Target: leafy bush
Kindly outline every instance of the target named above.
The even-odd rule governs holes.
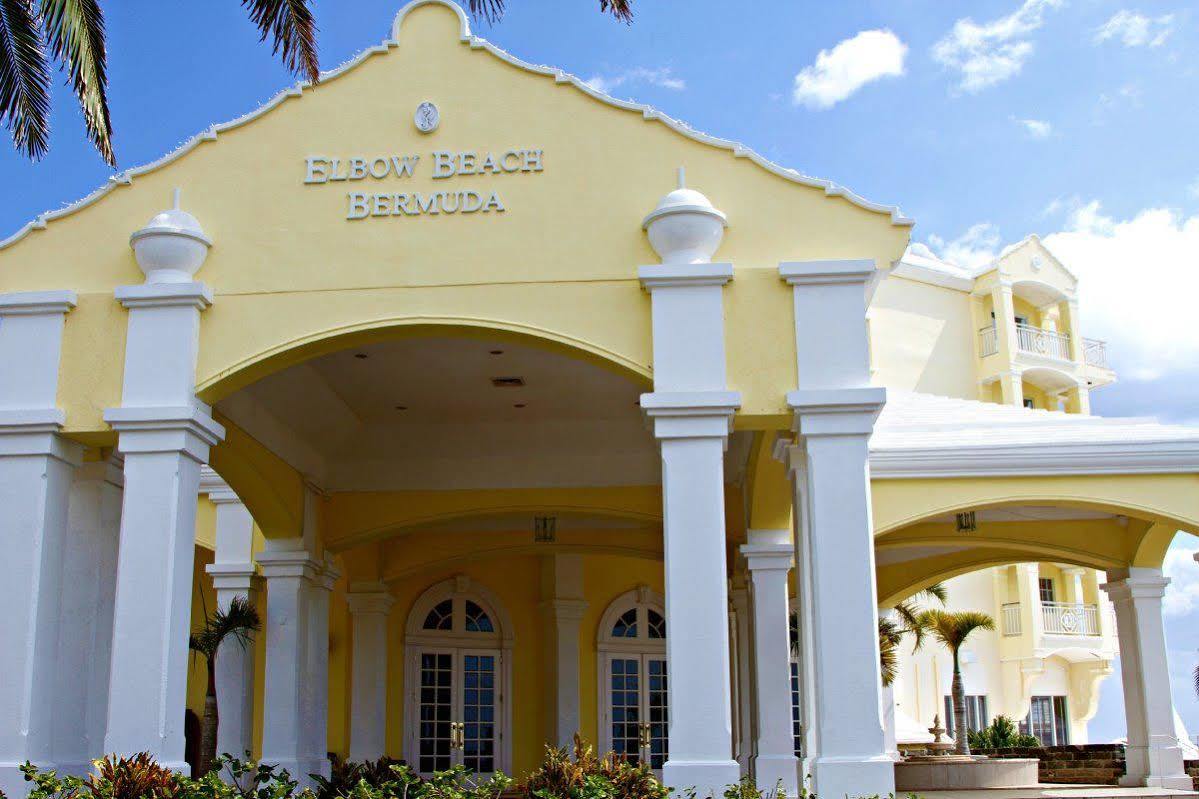
[[[978,731],[970,731],[968,735],[968,741],[971,748],[985,749],[1038,748],[1042,745],[1035,736],[1019,733],[1017,728],[1013,721],[1008,717],[1001,715],[996,717],[988,727]]]
[[[666,799],[669,791],[645,764],[635,765],[612,753],[598,758],[592,748],[576,734],[572,753],[565,748],[547,747],[545,759],[540,767],[529,776],[522,788],[527,799]]]
[[[381,789],[385,784],[405,779],[410,773],[413,782],[419,782],[419,778],[409,771],[397,773],[392,766],[404,766],[403,761],[385,757],[373,761],[357,762],[334,759],[331,768],[331,776],[327,779],[321,776],[313,775],[316,784],[315,799],[336,799],[340,797],[347,797],[360,782],[365,782],[368,788]]]

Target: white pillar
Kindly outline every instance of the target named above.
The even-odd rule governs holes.
[[[803,621],[811,626],[811,657],[816,751],[812,760],[813,790],[825,796],[888,794],[894,791],[894,763],[886,753],[881,714],[881,682],[877,628],[877,601],[867,443],[885,399],[885,390],[871,387],[865,312],[866,289],[876,272],[872,261],[821,261],[780,264],[780,274],[793,288],[797,366],[801,387],[786,397],[795,414],[795,425],[804,445],[795,452],[805,462],[806,508],[796,510],[801,519],[801,557],[806,557],[812,604]]]
[[[186,773],[183,730],[185,712],[196,511],[201,467],[208,459],[210,448],[221,440],[225,432],[193,394],[201,312],[212,303],[212,291],[202,283],[154,283],[117,288],[116,297],[129,312],[121,407],[108,409],[103,417],[119,434],[118,448],[124,456],[125,484],[118,560],[106,752],[126,755],[148,750],[164,766]]]
[[[318,774],[326,778],[330,776],[331,763],[328,757],[328,673],[330,594],[339,574],[334,567],[330,557],[327,552],[312,580],[309,610],[308,687],[306,691],[307,733],[307,748],[309,761],[308,774]]]
[[[26,760],[52,767],[55,711],[60,705],[55,683],[58,650],[64,542],[68,520],[68,502],[73,470],[81,461],[82,447],[57,435],[66,418],[55,406],[65,315],[76,305],[73,291],[0,294],[0,510],[0,541],[4,554],[0,559],[0,702],[0,791],[12,797],[24,797],[30,788],[17,768]]]
[[[206,566],[216,592],[216,605],[226,611],[237,598],[253,601],[257,586],[256,568],[253,562],[253,519],[239,498],[224,485],[208,492],[208,497],[216,506],[216,548],[213,563]],[[222,643],[216,657],[214,674],[219,720],[217,731],[217,753],[242,757],[252,749],[253,705],[255,670],[254,644],[231,639]]]
[[[752,637],[749,592],[742,575],[735,574],[730,585],[730,601],[732,606],[734,635],[733,644],[734,665],[737,689],[737,702],[734,708],[738,722],[734,744],[734,754],[742,774],[749,774],[752,765],[754,733],[753,706],[754,708],[752,665]]]
[[[897,761],[902,757],[898,749],[896,719],[896,684],[900,677],[896,673],[895,680],[889,685],[882,685],[881,702],[881,711],[883,723],[885,751],[890,758]],[[880,608],[878,612],[880,618],[888,617],[894,620],[896,615],[894,610]]]
[[[543,558],[542,587],[543,596],[541,607],[547,623],[546,658],[547,679],[551,682],[547,687],[547,701],[549,742],[558,747],[571,747],[574,734],[581,732],[580,711],[580,625],[588,605],[583,599],[583,556],[576,554],[553,554]]]
[[[1162,612],[1162,599],[1169,581],[1158,568],[1131,567],[1123,570],[1109,570],[1107,583],[1102,586],[1112,600],[1116,616],[1128,737],[1126,752],[1126,774],[1121,781],[1122,785],[1191,790],[1192,784],[1184,769],[1182,752],[1175,734],[1174,714]]]
[[[352,662],[349,757],[352,761],[377,760],[386,754],[388,663],[388,618],[394,600],[383,583],[353,583],[347,596],[352,628]]]
[[[60,772],[81,775],[91,772],[93,760],[104,755],[104,739],[107,720],[111,649],[123,479],[120,457],[87,463],[77,469],[71,490],[68,527],[65,550],[58,661],[57,696],[61,707],[71,709],[55,718],[55,761]]]
[[[790,530],[749,530],[749,543],[741,547],[752,579],[755,678],[757,701],[757,730],[754,776],[758,787],[765,792],[777,789],[786,797],[797,797],[799,792],[799,764],[794,752],[790,667],[788,574],[793,564],[794,549]]]
[[[739,778],[739,765],[732,758],[732,738],[723,455],[739,395],[726,389],[721,287],[732,278],[732,265],[706,263],[649,265],[640,269],[641,284],[651,292],[655,376],[654,393],[642,395],[641,402],[661,449],[669,700],[669,755],[663,771],[665,783],[680,789],[694,787],[700,796],[716,795]]]
[[[269,675],[264,684],[264,711],[261,761],[281,766],[302,782],[306,782],[309,757],[306,703],[309,669],[308,655],[311,619],[310,606],[310,584],[323,565],[313,559],[305,548],[301,538],[288,539],[267,539],[265,549],[257,555],[267,594],[265,673]]]

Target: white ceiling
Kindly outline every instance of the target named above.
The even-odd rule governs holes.
[[[618,372],[554,351],[508,342],[446,337],[392,340],[325,355],[267,377],[218,404],[219,410],[328,491],[639,485],[660,483],[660,461],[637,402],[645,388]],[[741,473],[748,444],[737,436],[730,448],[729,480]],[[518,388],[496,388],[491,381],[502,377],[521,377],[526,384]]]

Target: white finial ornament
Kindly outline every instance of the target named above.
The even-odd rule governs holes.
[[[678,187],[663,197],[643,221],[643,227],[647,232],[651,245],[664,263],[710,263],[722,240],[727,221],[725,214],[714,207],[707,197],[698,191],[686,188],[685,169],[681,165],[677,171]]]
[[[176,187],[173,192],[173,203],[171,208],[156,215],[141,229],[134,232],[129,240],[139,266],[146,276],[146,282],[153,284],[190,282],[203,263],[212,244],[195,217],[181,208],[181,189]]]

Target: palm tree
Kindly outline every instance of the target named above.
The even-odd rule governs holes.
[[[69,74],[69,82],[81,106],[88,137],[108,165],[116,164],[107,94],[106,36],[101,0],[0,0],[0,122],[10,130],[15,147],[32,160],[40,160],[49,149],[50,61],[54,61]],[[279,55],[288,70],[314,83],[319,81],[316,28],[310,0],[240,0],[264,42],[269,35],[273,53]],[[495,23],[505,11],[505,0],[467,0],[471,14]],[[631,0],[599,0],[600,10],[628,23],[632,19]]]
[[[217,609],[213,615],[206,618],[203,628],[189,637],[189,648],[204,657],[207,665],[207,685],[201,731],[201,743],[196,777],[202,776],[208,772],[216,757],[216,743],[219,718],[216,693],[215,664],[217,653],[223,642],[230,639],[244,648],[249,644],[253,633],[259,631],[261,624],[257,610],[246,597],[239,596],[233,599],[227,610]]]
[[[965,695],[960,667],[959,651],[969,636],[976,630],[995,630],[994,620],[987,614],[974,611],[962,611],[954,612],[931,608],[920,615],[926,629],[951,651],[953,662],[952,695],[954,722],[955,753],[963,755],[970,755],[966,722]]]
[[[922,601],[936,600],[943,606],[947,600],[947,590],[943,583],[937,583],[894,605],[893,609],[897,616],[897,620],[881,616],[878,621],[878,628],[880,651],[880,663],[883,686],[890,686],[897,676],[898,664],[898,648],[905,635],[911,634],[914,638],[913,651],[920,648],[927,632],[918,603]]]

